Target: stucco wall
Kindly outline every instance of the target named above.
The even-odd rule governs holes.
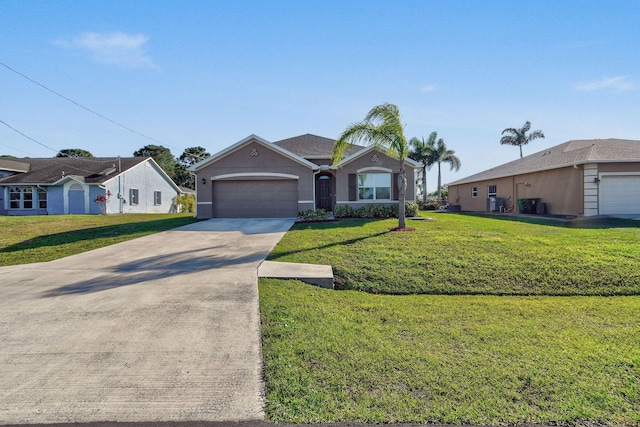
[[[488,192],[489,185],[496,185],[497,197],[505,198],[509,207],[513,207],[513,212],[517,212],[517,199],[526,198],[539,198],[541,203],[546,203],[548,213],[566,215],[583,215],[583,172],[581,168],[566,167],[559,169],[519,175],[503,178],[449,186],[449,204],[460,205],[462,211],[469,211],[482,212],[486,211]],[[477,187],[478,193],[477,198],[472,198],[472,187]]]
[[[119,213],[120,207],[120,203],[117,196],[119,192],[118,185],[120,185],[120,191],[123,199],[122,208],[122,213],[171,213],[174,206],[174,200],[178,193],[165,177],[159,168],[151,162],[144,162],[124,172],[118,177],[105,183],[105,187],[111,191],[112,195],[109,201],[107,213]],[[131,188],[138,188],[139,200],[137,205],[131,204],[130,193]],[[154,204],[154,191],[161,191],[161,204],[157,205]],[[98,204],[94,202],[96,195],[92,195],[92,204],[99,208]]]
[[[197,171],[196,178],[197,218],[212,218],[212,201],[213,197],[211,179],[223,175],[252,173],[257,174],[264,173],[285,174],[298,176],[298,210],[312,209],[314,200],[313,187],[313,169],[295,161],[272,149],[254,141],[251,141],[232,152]],[[229,178],[251,180],[260,179],[259,175],[236,178]],[[205,184],[201,183],[204,178]]]

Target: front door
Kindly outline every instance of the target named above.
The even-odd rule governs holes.
[[[331,176],[327,175],[323,175],[318,177],[316,184],[316,209],[323,209],[328,212],[333,210],[332,178]]]

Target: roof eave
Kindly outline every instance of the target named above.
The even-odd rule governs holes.
[[[253,140],[267,148],[272,150],[294,161],[312,169],[317,168],[317,165],[299,156],[294,154],[283,148],[275,144],[273,144],[262,138],[254,134],[249,136],[226,148],[217,153],[190,167],[188,171],[196,172],[204,167],[221,159],[229,155],[238,150]]]

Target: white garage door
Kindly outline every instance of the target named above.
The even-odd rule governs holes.
[[[213,216],[219,218],[266,218],[283,217],[292,218],[297,216],[298,199],[297,194],[297,180],[271,180],[241,181],[213,181]]]
[[[623,214],[640,214],[640,176],[636,175],[622,175],[618,176],[603,176],[599,184],[599,188],[600,214],[604,215]]]

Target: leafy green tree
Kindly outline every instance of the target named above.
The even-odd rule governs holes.
[[[171,153],[170,149],[163,146],[153,145],[148,145],[132,153],[134,157],[152,157],[165,172],[173,179],[176,169],[177,162]]]
[[[72,158],[83,157],[94,157],[93,154],[86,150],[78,148],[69,148],[67,149],[63,149],[58,152],[55,157],[68,157]]]
[[[435,162],[434,151],[435,153],[435,145],[437,137],[437,132],[432,132],[426,142],[423,137],[421,139],[414,137],[410,140],[410,145],[411,149],[409,157],[421,163],[422,163],[422,187],[423,203],[427,203],[427,171]]]
[[[522,146],[527,144],[533,140],[539,138],[546,138],[541,130],[534,131],[527,135],[527,133],[531,127],[531,123],[527,120],[523,127],[518,129],[514,128],[507,128],[502,131],[502,135],[504,135],[500,140],[500,144],[507,145],[518,146],[520,150],[520,158],[523,158]]]
[[[190,147],[185,149],[178,159],[182,163],[188,167],[189,167],[211,156],[211,154],[206,151],[206,149],[200,146]]]
[[[186,148],[177,160],[175,171],[173,178],[177,185],[193,189],[195,189],[195,177],[189,172],[188,168],[193,165],[211,156],[203,147],[198,146],[196,147],[192,147]]]
[[[4,158],[13,159],[17,157],[10,155],[9,155],[0,155],[0,158]]]
[[[438,167],[438,200],[442,202],[442,191],[443,187],[441,181],[441,163],[450,163],[450,170],[454,170],[458,171],[461,166],[461,162],[459,158],[455,155],[455,151],[447,148],[446,144],[442,138],[439,138],[434,147],[435,151],[433,152],[434,164],[437,163]]]
[[[362,122],[355,123],[346,128],[334,145],[332,153],[332,160],[334,164],[341,160],[349,144],[356,144],[361,141],[381,148],[391,155],[399,159],[399,166],[398,185],[399,193],[398,216],[398,228],[406,228],[405,202],[407,185],[406,171],[404,165],[404,160],[409,156],[409,145],[404,133],[404,127],[401,121],[399,109],[395,104],[385,103],[372,108]]]

